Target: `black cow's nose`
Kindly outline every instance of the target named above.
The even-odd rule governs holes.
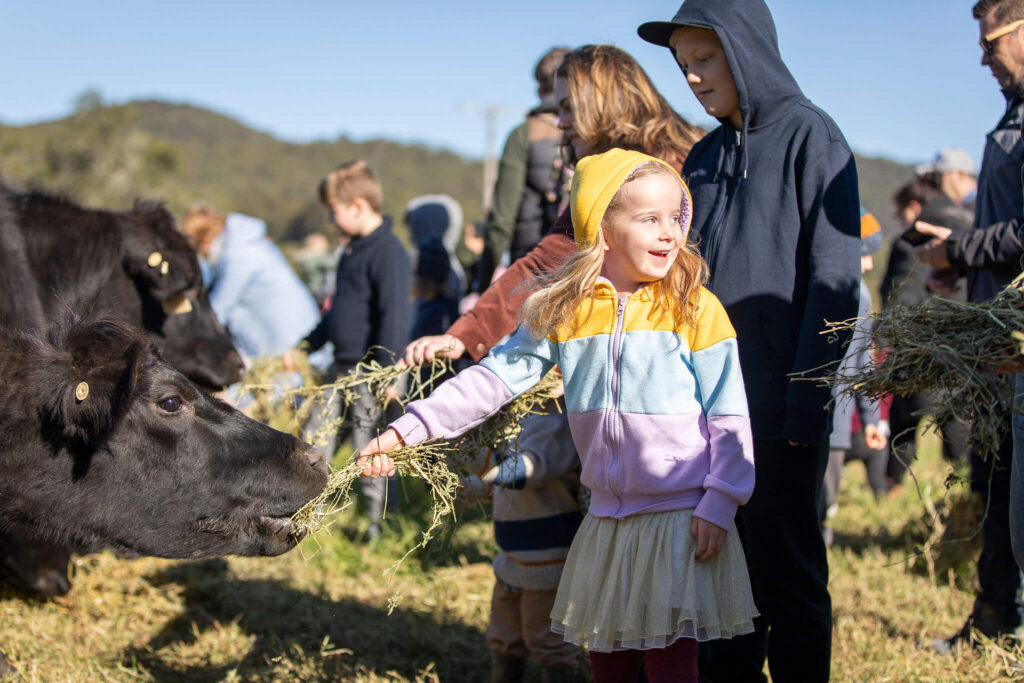
[[[321,473],[326,477],[328,474],[328,468],[325,454],[319,449],[311,447],[305,452],[305,457],[309,465]]]

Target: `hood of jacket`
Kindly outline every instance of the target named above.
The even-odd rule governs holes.
[[[267,229],[264,221],[258,218],[236,213],[232,213],[227,216],[225,224],[225,249],[236,248],[240,245],[260,241],[266,236]]]
[[[638,30],[640,36],[650,42],[668,47],[672,32],[681,26],[692,26],[714,30],[721,43],[735,83],[743,124],[742,134],[745,141],[748,132],[762,128],[784,117],[791,108],[806,99],[781,57],[775,25],[767,5],[761,0],[686,0],[670,22],[651,22],[641,25]],[[722,125],[732,127],[726,118],[719,118]]]
[[[455,255],[463,231],[463,211],[458,201],[446,193],[414,197],[406,206],[405,219],[409,229],[412,242],[418,250],[422,245],[439,240],[446,250],[451,269],[448,278],[451,293],[464,293],[467,284],[465,274]]]
[[[458,243],[463,225],[463,212],[457,200],[445,194],[419,196],[410,200],[406,207],[406,218],[413,244],[418,245],[436,238],[442,242],[449,253],[453,253]]]
[[[685,183],[673,167],[660,159],[635,151],[614,148],[604,153],[585,157],[577,164],[573,177],[570,199],[570,208],[575,239],[578,251],[584,250],[594,239],[609,205],[619,189],[630,175],[640,166],[651,163],[663,166],[676,178],[683,190],[679,223],[685,238],[689,230],[692,214],[690,193]]]

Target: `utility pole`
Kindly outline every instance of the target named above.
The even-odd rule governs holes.
[[[482,210],[485,215],[489,212],[498,171],[497,140],[497,118],[504,113],[521,113],[521,109],[494,104],[479,105],[462,103],[458,106],[461,111],[479,114],[483,114],[485,122],[485,132],[482,189]]]

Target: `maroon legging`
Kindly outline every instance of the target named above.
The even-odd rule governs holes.
[[[635,683],[642,667],[650,683],[698,683],[698,644],[696,640],[688,638],[679,638],[676,642],[666,648],[643,650],[626,650],[607,653],[590,651],[588,657],[593,683]]]

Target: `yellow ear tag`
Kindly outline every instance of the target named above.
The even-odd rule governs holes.
[[[184,295],[178,295],[162,300],[162,307],[164,312],[168,315],[190,313],[193,309],[191,301]]]
[[[168,274],[169,270],[169,262],[165,261],[160,265],[160,271],[162,275],[164,275]]]
[[[160,265],[163,261],[163,257],[161,253],[157,251],[153,251],[148,257],[147,262],[150,267],[155,268]]]
[[[87,382],[83,381],[78,384],[75,391],[75,397],[79,402],[84,401],[88,397],[89,393],[89,386]]]

